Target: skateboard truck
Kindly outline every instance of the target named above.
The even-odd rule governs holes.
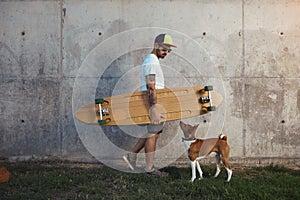
[[[109,109],[107,108],[102,108],[102,104],[105,103],[109,104],[108,103],[110,102],[104,100],[103,98],[99,98],[101,99],[96,99],[95,102],[97,105],[98,103],[99,111],[98,110],[99,114],[100,120],[98,120],[98,124],[101,125],[103,125],[109,122],[110,121],[112,120],[110,118],[104,119],[103,120],[103,116],[109,115],[110,113],[109,114]]]
[[[213,86],[205,86],[203,90],[208,92],[208,96],[202,97],[200,99],[200,103],[205,104],[203,103],[208,103],[209,101],[209,105],[210,106],[206,107],[207,111],[214,111],[217,109],[215,108],[217,107],[213,106],[213,102],[211,96],[211,91],[213,90]]]
[[[109,109],[107,108],[103,108],[102,110],[102,114],[103,116],[108,115],[109,115]]]

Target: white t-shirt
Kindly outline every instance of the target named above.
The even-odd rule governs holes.
[[[142,65],[142,89],[143,91],[147,90],[146,83],[146,75],[153,74],[155,74],[156,80],[156,89],[160,89],[164,88],[164,78],[162,69],[160,65],[159,60],[156,55],[152,54],[148,54],[145,59]]]

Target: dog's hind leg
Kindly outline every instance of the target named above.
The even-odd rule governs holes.
[[[197,162],[195,159],[194,161],[190,161],[192,171],[192,175],[191,182],[193,182],[196,178],[196,162]]]
[[[222,157],[222,161],[227,171],[228,176],[226,182],[229,182],[231,178],[232,174],[232,172],[231,167],[227,156],[226,158]]]
[[[203,173],[200,166],[199,161],[196,161],[197,170],[198,170],[200,178],[199,176],[199,180],[203,179]]]
[[[225,167],[227,171],[228,177],[226,181],[227,182],[229,182],[231,180],[232,174],[232,170],[226,167]]]
[[[216,172],[214,176],[215,177],[217,177],[221,171],[221,161],[220,163],[221,160],[220,155],[218,152],[215,157],[216,161]]]

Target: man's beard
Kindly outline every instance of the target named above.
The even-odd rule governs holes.
[[[168,55],[165,53],[160,53],[160,50],[157,50],[157,55],[159,59],[163,59]]]

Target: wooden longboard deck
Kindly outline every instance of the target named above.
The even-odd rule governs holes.
[[[208,92],[203,90],[204,87],[188,87],[186,88],[180,88],[158,89],[157,92],[157,103],[159,106],[161,113],[166,117],[161,121],[169,121],[192,117],[208,113],[207,107],[211,106],[209,102],[204,103],[200,103],[199,99],[202,97],[208,96]],[[109,114],[103,116],[103,120],[107,121],[104,125],[108,126],[121,125],[146,124],[150,123],[148,98],[147,91],[143,91],[139,92],[135,92],[130,94],[125,94],[104,98],[105,102],[101,105],[102,109],[108,109]],[[99,105],[94,103],[91,103],[80,108],[76,112],[75,117],[80,121],[89,124],[98,124],[98,120],[100,120]],[[213,106],[217,107],[222,103],[223,99],[222,95],[214,91],[210,91]]]

